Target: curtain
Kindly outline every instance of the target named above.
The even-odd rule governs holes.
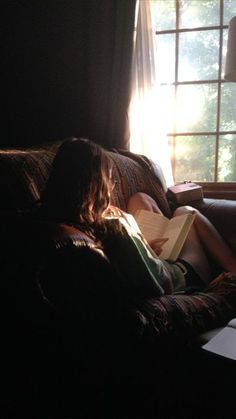
[[[168,145],[168,141],[163,122],[163,109],[160,105],[161,101],[156,99],[161,96],[161,90],[156,77],[156,73],[158,70],[158,62],[155,51],[154,38],[154,32],[151,13],[151,4],[150,0],[141,1],[137,0],[136,9],[136,17],[134,37],[134,45],[132,67],[132,83],[131,98],[129,110],[130,136],[130,150],[136,153],[145,155],[161,166],[168,186],[173,184],[173,179],[171,166],[170,153]]]
[[[84,114],[87,119],[86,134],[95,141],[109,148],[119,148],[128,149],[129,145],[128,116],[128,111],[130,99],[130,89],[133,45],[133,36],[136,0],[91,0],[83,3],[87,11],[86,22],[88,22],[85,42],[86,44],[84,61],[85,65],[84,84],[85,110]]]

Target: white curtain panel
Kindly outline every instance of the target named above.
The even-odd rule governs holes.
[[[156,56],[154,38],[155,34],[152,23],[151,8],[151,4],[150,0],[137,0],[136,11],[136,18],[134,36],[134,44],[132,68],[132,89],[130,106],[129,111],[130,135],[130,148],[133,152],[145,155],[151,159],[160,166],[163,172],[168,186],[173,184],[173,179],[170,156],[170,151],[168,145],[168,140],[163,122],[163,109],[160,109],[160,103],[157,99],[161,93],[156,78],[156,71],[158,71],[158,61]]]

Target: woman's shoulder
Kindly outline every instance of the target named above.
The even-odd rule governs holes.
[[[134,217],[130,214],[124,211],[117,207],[113,206],[110,207],[110,208],[112,216],[110,217],[117,218],[118,218],[122,225],[130,232],[136,233],[140,233],[140,231],[136,221]]]
[[[113,205],[110,205],[109,208],[109,212],[107,216],[105,217],[108,218],[119,218],[123,216],[124,212],[125,211],[123,211],[119,208]]]

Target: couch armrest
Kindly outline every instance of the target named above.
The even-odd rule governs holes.
[[[210,220],[233,250],[236,252],[236,201],[232,200],[216,199],[205,198],[201,201],[194,202],[192,206],[196,208],[200,211]]]

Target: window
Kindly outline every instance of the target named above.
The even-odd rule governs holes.
[[[155,40],[157,60],[157,75],[160,91],[159,98],[161,104],[157,107],[163,111],[158,120],[165,121],[169,144],[171,149],[172,166],[175,182],[186,180],[190,180],[198,182],[236,182],[236,84],[224,81],[224,69],[227,41],[227,32],[229,20],[236,15],[236,0],[152,0],[152,6],[153,22],[155,26]]]

